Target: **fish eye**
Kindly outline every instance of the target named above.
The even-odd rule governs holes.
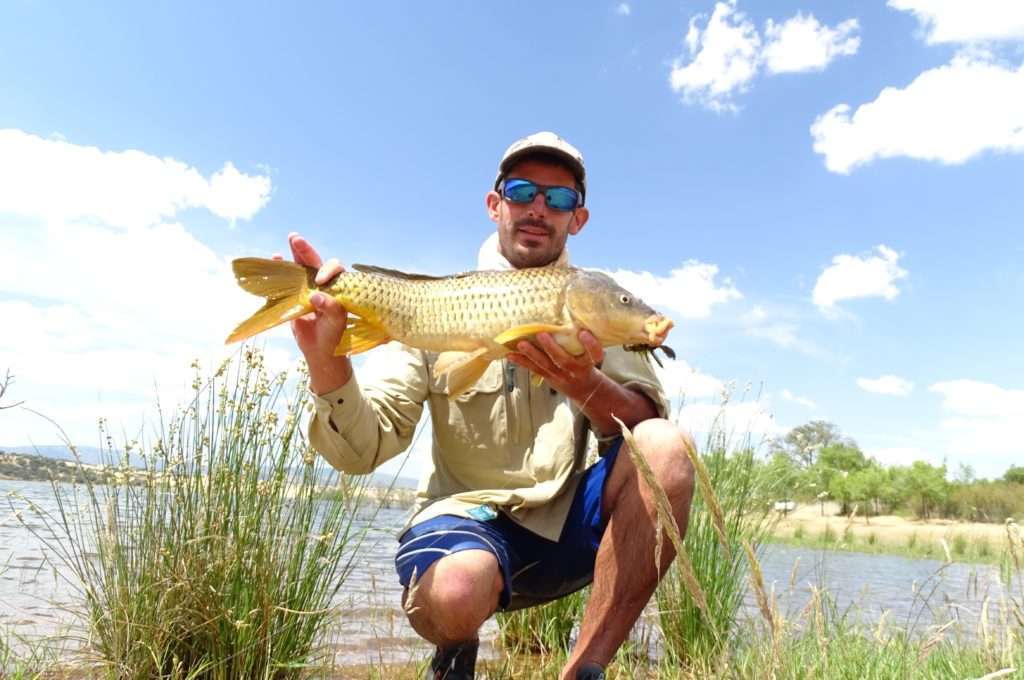
[[[622,304],[626,305],[630,304],[631,300],[630,296],[626,294],[621,294],[619,298],[619,300]]]

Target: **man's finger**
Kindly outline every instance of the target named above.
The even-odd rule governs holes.
[[[317,252],[308,241],[295,232],[289,233],[289,243],[292,253],[294,261],[298,263],[319,269],[322,264],[322,260]]]
[[[580,341],[583,345],[592,362],[596,365],[602,362],[604,353],[602,345],[592,333],[586,330],[581,330],[578,336]]]
[[[328,283],[345,270],[342,264],[336,258],[331,258],[320,267],[315,278],[316,285],[324,285]]]
[[[531,343],[527,341],[521,341],[517,346],[518,353],[534,364],[536,372],[547,373],[553,372],[554,366],[549,357],[543,352],[539,350]]]

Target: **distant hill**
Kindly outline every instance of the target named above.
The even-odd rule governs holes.
[[[0,445],[0,452],[16,453],[34,455],[61,460],[75,461],[75,457],[66,445],[52,445],[34,446],[30,445],[14,446],[6,446]],[[96,447],[82,446],[84,447],[76,447],[83,463],[91,465],[98,465],[103,463],[100,449]]]
[[[25,446],[0,446],[0,454],[7,453],[14,453],[31,458],[38,457],[60,461],[74,461],[75,458],[66,445]],[[369,482],[371,486],[386,488],[390,486],[400,489],[416,489],[418,480],[406,477],[395,477],[385,474],[373,473]],[[110,464],[110,451],[105,454],[97,447],[77,447],[81,462],[87,465],[97,465]],[[30,476],[26,477],[18,475],[13,478],[36,479],[34,471]],[[44,466],[48,470],[64,470],[63,466],[56,468],[49,466]],[[8,474],[15,475],[19,474],[12,469]],[[29,468],[19,468],[27,474]]]

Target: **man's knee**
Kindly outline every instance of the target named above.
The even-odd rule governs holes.
[[[475,636],[476,630],[497,608],[503,582],[497,560],[493,554],[482,550],[463,550],[439,559],[407,590],[405,608],[411,624],[421,633],[432,632],[428,639],[439,637],[454,641],[461,641]]]
[[[692,494],[694,483],[694,471],[690,456],[691,451],[695,452],[694,443],[691,435],[668,420],[657,418],[643,421],[634,428],[633,435],[640,453],[648,463],[662,487],[670,497],[682,497],[689,498]]]

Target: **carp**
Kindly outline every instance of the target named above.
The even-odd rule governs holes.
[[[491,363],[514,351],[519,340],[532,340],[538,333],[547,332],[568,352],[580,355],[584,350],[577,333],[585,328],[604,346],[622,345],[628,349],[647,352],[659,347],[669,356],[675,356],[663,343],[674,322],[637,298],[604,273],[570,267],[544,267],[497,271],[475,271],[447,276],[429,276],[358,264],[319,287],[315,282],[316,269],[287,261],[242,257],[231,264],[239,287],[266,300],[264,306],[234,329],[226,343],[240,341],[313,311],[309,296],[318,291],[335,298],[349,313],[349,323],[334,354],[352,356],[393,340],[416,348],[440,353],[434,368],[435,377],[448,376],[448,397],[453,398],[471,388]]]

